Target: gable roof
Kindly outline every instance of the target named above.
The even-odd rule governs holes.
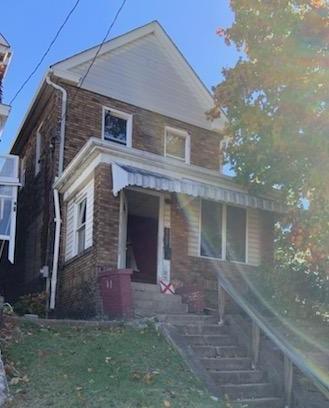
[[[205,112],[213,107],[213,99],[209,91],[193,69],[162,27],[157,20],[108,41],[104,43],[92,68],[80,87],[130,103],[207,129],[223,128],[224,118],[213,123],[207,120]],[[51,66],[54,71],[70,73],[84,77],[98,49],[98,45],[59,62]]]

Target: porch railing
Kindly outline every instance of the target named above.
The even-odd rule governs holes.
[[[285,408],[292,408],[293,400],[294,367],[296,367],[329,399],[329,388],[328,377],[325,379],[314,366],[310,365],[301,352],[296,350],[295,346],[272,324],[275,319],[267,319],[257,306],[245,295],[241,294],[229,278],[219,271],[217,271],[218,287],[218,299],[219,325],[224,322],[226,302],[226,293],[231,297],[238,306],[245,312],[252,322],[250,345],[252,364],[252,368],[256,369],[259,363],[261,332],[265,334],[283,354],[284,358],[284,373],[283,377],[284,383],[284,394]],[[268,309],[267,312],[272,313]]]

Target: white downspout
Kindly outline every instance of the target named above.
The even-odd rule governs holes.
[[[64,155],[65,133],[66,120],[67,98],[67,94],[66,90],[62,87],[55,83],[50,80],[49,76],[47,76],[46,79],[47,84],[48,84],[57,90],[59,90],[62,94],[62,101],[61,118],[60,139],[59,163],[58,170],[58,176],[62,175],[64,164]]]
[[[54,223],[55,221],[55,238],[54,242],[53,263],[51,279],[50,301],[49,306],[52,311],[55,308],[56,296],[56,291],[58,270],[59,248],[60,244],[61,218],[59,200],[59,194],[57,189],[54,189],[53,191],[55,214]],[[46,83],[62,93],[61,125],[60,130],[60,148],[59,155],[58,176],[62,175],[64,163],[65,128],[66,122],[67,97],[67,93],[65,89],[57,84],[56,84],[50,80],[49,75],[46,78]]]
[[[55,210],[55,239],[54,244],[53,265],[51,279],[50,303],[49,305],[52,311],[55,307],[56,294],[57,280],[58,263],[59,255],[60,237],[61,223],[60,213],[59,196],[58,189],[54,189],[53,191]]]

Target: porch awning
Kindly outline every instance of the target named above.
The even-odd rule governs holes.
[[[238,191],[231,190],[227,188],[214,185],[186,179],[173,178],[154,172],[149,171],[126,165],[112,164],[113,190],[115,196],[123,189],[128,186],[135,186],[157,190],[185,194],[190,196],[213,200],[241,206],[282,213],[285,212],[283,205],[274,200],[252,196],[247,193]]]

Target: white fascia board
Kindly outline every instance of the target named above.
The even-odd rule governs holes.
[[[65,192],[91,163],[94,162],[93,169],[99,163],[113,163],[118,162],[122,164],[138,167],[150,171],[161,173],[166,176],[175,178],[214,184],[223,187],[228,188],[237,192],[248,193],[247,189],[237,184],[231,177],[219,174],[219,172],[188,164],[174,160],[171,160],[166,157],[133,148],[128,148],[112,142],[104,141],[98,138],[90,138],[84,146],[66,168],[62,174],[55,182],[53,186],[61,192]]]
[[[50,69],[49,72],[50,73],[56,77],[60,78],[66,81],[71,82],[75,84],[78,84],[81,79],[81,76],[73,72],[60,69]]]

